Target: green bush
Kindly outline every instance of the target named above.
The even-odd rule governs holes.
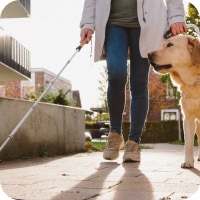
[[[142,144],[143,143],[162,143],[174,141],[178,139],[179,139],[178,121],[159,121],[157,122],[146,122],[143,131],[141,139]],[[125,141],[127,141],[130,129],[130,122],[123,122],[123,133]]]

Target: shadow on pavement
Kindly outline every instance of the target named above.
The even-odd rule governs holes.
[[[50,200],[64,200],[68,199],[79,200],[123,200],[121,199],[129,200],[138,199],[140,200],[153,199],[152,195],[152,189],[151,185],[149,181],[145,176],[138,168],[139,164],[137,163],[127,163],[123,164],[115,162],[101,162],[95,173],[86,178],[72,188],[68,190],[62,192]],[[148,194],[143,192],[144,187],[148,189]]]
[[[122,166],[124,169],[124,173],[122,177],[121,178],[122,184],[117,187],[115,195],[114,200],[122,200],[120,199],[132,200],[136,199],[141,200],[153,200],[153,194],[152,187],[150,182],[143,172],[139,169],[140,163],[123,163]]]

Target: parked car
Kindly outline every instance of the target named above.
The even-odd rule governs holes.
[[[102,135],[108,135],[110,130],[110,125],[107,123],[105,123],[100,129],[101,136]]]
[[[86,131],[85,134],[85,141],[92,141],[92,137],[90,132]]]

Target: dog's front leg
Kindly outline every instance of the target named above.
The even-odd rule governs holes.
[[[184,131],[185,147],[185,160],[181,165],[182,168],[192,168],[194,167],[194,163],[193,148],[194,139],[195,131],[195,122],[194,118],[189,117],[185,117],[183,124],[184,126]]]
[[[198,140],[198,156],[197,160],[200,161],[200,122],[198,119],[196,123],[197,123],[197,125],[196,132]]]
[[[197,161],[200,161],[200,134],[196,135],[198,136],[198,156]]]

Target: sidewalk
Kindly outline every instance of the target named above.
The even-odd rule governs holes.
[[[0,162],[0,183],[5,193],[12,198],[27,200],[162,200],[183,200],[192,196],[197,190],[200,185],[200,162],[195,161],[195,169],[183,169],[179,167],[183,159],[183,146],[179,145],[161,144],[148,144],[144,146],[151,146],[152,149],[141,150],[142,159],[140,163],[122,163],[123,151],[120,152],[120,157],[114,161],[107,161],[102,158],[102,152],[83,153],[67,156],[62,156],[51,158],[40,158]],[[197,158],[197,147],[195,147],[195,155]],[[200,200],[200,196],[196,199]]]

